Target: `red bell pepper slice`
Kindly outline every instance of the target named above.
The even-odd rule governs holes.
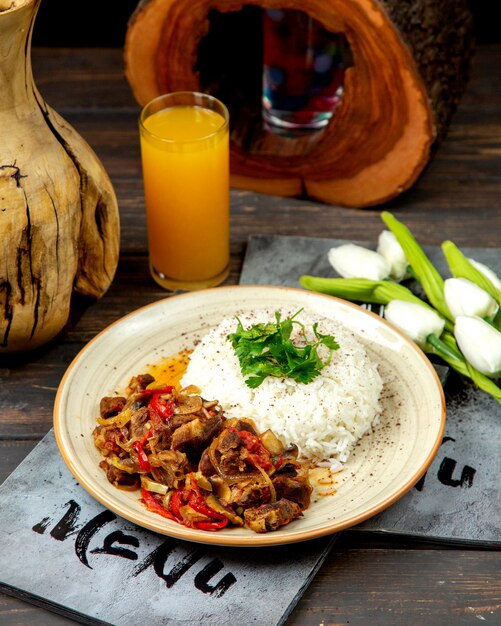
[[[213,510],[206,505],[203,496],[195,490],[178,489],[174,491],[171,497],[169,507],[174,519],[185,526],[197,529],[214,531],[224,527],[228,524],[228,518],[221,514]],[[189,522],[183,519],[180,512],[180,507],[186,503],[197,512],[209,517],[208,521]]]
[[[178,489],[172,493],[170,500],[169,507],[171,511],[175,517],[176,521],[182,521],[182,517],[180,513],[180,508],[183,504],[183,500],[184,490]]]
[[[219,521],[219,520],[228,519],[224,515],[215,511],[208,506],[205,501],[203,497],[195,492],[190,492],[188,498],[188,504],[196,511],[210,518],[213,518]]]
[[[149,431],[141,440],[134,443],[134,448],[137,452],[140,469],[145,472],[151,472],[151,467],[147,455],[144,450],[144,446],[148,438],[152,437],[152,431]]]
[[[225,517],[220,520],[212,522],[195,522],[193,526],[197,529],[209,531],[215,531],[220,529],[224,527],[228,524],[228,518]]]
[[[161,387],[157,388],[148,388],[141,391],[142,395],[156,395],[171,394],[174,389],[174,386],[170,385],[170,386]]]
[[[159,500],[157,495],[142,489],[143,496],[143,500],[147,506],[148,510],[156,512],[185,526],[202,530],[215,531],[225,527],[228,523],[228,518],[207,506],[204,498],[197,489],[190,490],[186,489],[178,489],[174,490],[170,498],[169,505],[169,512],[165,509]],[[183,519],[180,509],[184,504],[187,504],[196,511],[208,517],[207,521],[190,522]]]
[[[249,460],[254,466],[259,466],[265,470],[270,470],[273,466],[270,453],[264,446],[258,436],[255,435],[248,431],[242,430],[237,432],[240,438],[243,440],[245,447],[249,453]]]
[[[150,401],[149,406],[161,419],[165,422],[169,421],[172,416],[174,412],[174,402],[162,402],[160,399],[160,394],[155,393]]]
[[[142,499],[148,510],[152,512],[156,513],[166,518],[175,521],[179,521],[168,511],[167,511],[161,502],[159,497],[155,494],[146,490],[142,487],[141,492]]]

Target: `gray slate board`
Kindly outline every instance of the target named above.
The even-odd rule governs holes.
[[[274,626],[285,621],[332,547],[336,537],[330,537],[291,546],[251,549],[214,547],[180,541],[145,530],[117,516],[103,507],[78,484],[65,466],[51,430],[0,488],[0,590],[42,606],[87,624],[142,626],[203,624],[209,626],[228,626],[236,623]]]
[[[445,387],[447,401],[447,424],[442,446],[426,475],[408,494],[382,513],[360,525],[357,529],[417,536],[432,540],[501,547],[501,498],[500,487],[501,465],[501,406],[490,396],[468,385],[458,388],[453,381]],[[327,252],[332,247],[347,243],[346,240],[274,236],[253,236],[249,238],[240,284],[273,285],[299,287],[298,280],[301,275],[337,276],[327,260]],[[463,248],[465,254],[489,266],[501,276],[501,249]],[[449,276],[447,265],[439,247],[424,247],[427,254],[444,278]],[[375,247],[362,242],[367,247]]]

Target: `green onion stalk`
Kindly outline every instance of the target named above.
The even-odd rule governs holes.
[[[338,297],[348,300],[383,305],[387,305],[394,300],[401,300],[420,305],[439,313],[445,320],[445,328],[440,337],[432,333],[427,338],[423,348],[426,353],[437,355],[461,375],[472,380],[475,385],[492,396],[501,404],[501,388],[490,378],[473,367],[462,354],[453,335],[454,327],[454,319],[446,302],[444,294],[444,281],[408,228],[387,211],[380,214],[383,221],[393,233],[403,250],[409,263],[410,272],[420,283],[430,304],[422,300],[403,285],[387,280],[378,281],[364,278],[326,278],[304,275],[299,278],[300,285],[306,289]],[[501,329],[501,293],[489,278],[472,265],[459,249],[451,241],[445,241],[441,247],[454,277],[466,278],[485,290],[498,302],[500,308],[492,323],[497,329]]]
[[[445,318],[453,323],[453,318],[447,305],[444,296],[444,281],[408,228],[400,222],[389,212],[383,211],[381,217],[384,222],[393,233],[401,246],[407,258],[413,274],[417,279],[421,285],[431,305]]]
[[[299,281],[302,286],[307,289],[349,300],[385,305],[394,300],[402,300],[415,303],[431,310],[435,310],[404,286],[386,281],[375,281],[368,279],[323,278],[305,275],[301,277]],[[446,328],[440,337],[430,333],[423,349],[428,354],[433,354],[439,356],[452,368],[465,377],[471,379],[479,388],[493,396],[501,404],[501,389],[489,378],[471,366],[463,357],[451,332],[451,323],[446,319]]]
[[[493,284],[489,278],[471,264],[470,262],[452,241],[446,241],[442,243],[442,249],[452,275],[457,278],[465,278],[476,284],[487,292],[499,304],[499,309],[491,324],[499,330],[501,330],[501,291]]]
[[[417,304],[429,309],[435,310],[405,286],[387,280],[379,281],[363,278],[326,278],[304,275],[299,278],[300,285],[306,289],[338,297],[347,300],[375,304],[386,305],[393,300],[401,300]],[[446,318],[446,328],[452,332],[454,323]]]
[[[445,330],[439,338],[432,334],[427,337],[427,343],[425,347],[425,352],[439,356],[443,360],[452,368],[465,377],[470,379],[479,388],[493,396],[501,404],[501,388],[491,379],[477,370],[464,358],[459,349],[453,335]]]

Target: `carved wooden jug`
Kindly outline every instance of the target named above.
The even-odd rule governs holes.
[[[119,247],[119,221],[117,203],[111,183],[102,165],[92,150],[73,128],[45,103],[34,83],[31,66],[31,32],[40,0],[0,0],[0,335],[0,353],[30,350],[49,342],[64,328],[68,319],[73,291],[94,298],[100,297],[109,287],[117,266]]]

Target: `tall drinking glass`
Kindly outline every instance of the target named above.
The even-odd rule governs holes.
[[[193,290],[214,286],[226,279],[229,269],[229,115],[224,104],[212,96],[195,92],[178,92],[159,96],[146,105],[140,113],[139,125],[148,235],[150,270],[155,281],[167,290]]]
[[[345,57],[347,52],[347,43],[343,34],[330,32],[310,16],[300,10],[278,9],[270,9],[263,12],[264,51],[263,88],[263,117],[267,126],[299,130],[318,129],[327,125],[330,119],[341,102],[343,91]]]

